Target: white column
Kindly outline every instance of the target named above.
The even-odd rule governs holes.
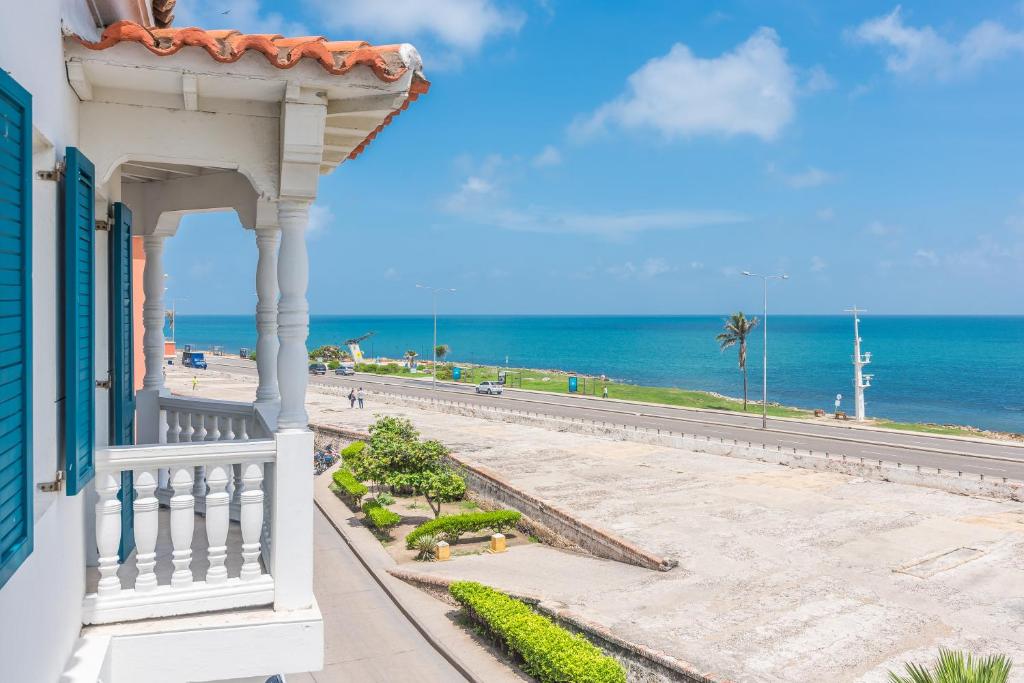
[[[135,590],[139,592],[151,591],[157,587],[157,579],[154,572],[155,562],[155,548],[158,532],[159,501],[154,495],[157,485],[157,471],[152,469],[136,469],[133,474],[134,486],[137,494],[134,503],[134,529],[138,574],[135,584]]]
[[[256,284],[258,297],[256,319],[258,338],[256,347],[259,382],[256,394],[257,403],[267,403],[279,400],[277,363],[279,346],[278,333],[278,249],[281,241],[279,228],[276,226],[258,227],[254,230],[259,254],[256,275]]]
[[[275,433],[277,457],[274,467],[271,524],[271,568],[275,589],[275,609],[282,610],[304,609],[313,604],[313,476],[312,471],[313,433],[307,430],[302,432],[292,431]]]
[[[306,347],[309,319],[306,295],[308,280],[308,258],[305,241],[305,233],[308,222],[309,200],[281,200],[278,206],[281,240],[277,271],[280,296],[278,307],[278,335],[280,344],[277,361],[277,371],[281,404],[278,420],[278,430],[307,429],[308,418],[304,405],[308,376],[308,353]]]
[[[164,269],[162,257],[165,237],[156,235],[148,235],[143,238],[146,259],[143,277],[144,298],[143,313],[144,330],[143,345],[146,370],[143,383],[143,389],[163,389],[164,336],[163,331],[165,311],[163,299],[164,287]]]

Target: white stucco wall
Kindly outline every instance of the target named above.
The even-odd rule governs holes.
[[[0,591],[0,659],[3,679],[28,683],[57,681],[80,631],[80,609],[84,587],[83,495],[69,497],[64,493],[37,493],[34,502],[34,551]],[[19,2],[17,20],[0,25],[0,66],[32,94],[35,137],[34,161],[37,169],[52,168],[55,154],[62,157],[65,146],[78,144],[78,100],[66,81],[63,60],[60,1]],[[33,322],[34,354],[33,390],[34,482],[52,481],[61,462],[55,437],[59,417],[57,371],[53,352],[59,347],[58,246],[56,231],[57,183],[35,179],[33,186]]]

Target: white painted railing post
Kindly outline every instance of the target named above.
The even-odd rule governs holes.
[[[243,563],[241,568],[240,577],[243,581],[257,578],[261,573],[258,559],[260,552],[260,541],[263,518],[263,491],[261,487],[263,476],[263,466],[259,463],[243,463],[242,469],[243,488],[241,494],[240,524],[242,535],[242,555]]]
[[[259,403],[273,402],[279,400],[277,368],[279,343],[278,336],[278,250],[280,243],[280,230],[277,225],[277,215],[263,217],[262,207],[258,207],[257,225],[255,229],[258,252],[258,261],[256,275],[257,301],[256,323],[258,336],[256,350],[259,381],[255,399]],[[260,218],[273,222],[267,225],[260,223]],[[273,205],[265,207],[272,211]]]
[[[170,501],[170,517],[172,545],[172,560],[174,567],[171,584],[175,588],[189,586],[194,580],[190,569],[191,555],[191,544],[193,539],[194,527],[193,466],[179,466],[171,469],[171,484],[174,494]]]
[[[281,407],[278,417],[278,429],[306,429],[308,421],[304,403],[308,377],[308,355],[306,347],[309,320],[306,296],[308,281],[308,258],[305,240],[305,234],[308,222],[309,200],[282,200],[277,207],[281,231],[281,242],[277,271],[280,294],[278,305],[278,326],[279,348],[277,362],[277,370]]]
[[[224,583],[227,579],[227,571],[225,566],[226,552],[226,543],[229,521],[229,495],[226,490],[229,479],[228,474],[229,466],[219,464],[207,466],[207,481],[210,490],[206,497],[206,526],[208,546],[209,569],[207,573],[207,583],[212,584]]]
[[[147,235],[142,239],[146,258],[143,276],[144,302],[143,307],[143,319],[144,325],[143,348],[145,359],[145,374],[142,388],[158,390],[163,388],[164,336],[163,332],[165,315],[165,310],[163,301],[164,283],[163,250],[165,237],[158,235]]]
[[[275,433],[277,456],[273,470],[274,474],[271,523],[271,570],[275,583],[275,610],[305,609],[313,604],[312,580],[313,576],[313,478],[312,470],[313,432],[303,429]]]
[[[117,498],[117,494],[120,489],[120,477],[118,472],[103,472],[96,475],[96,490],[99,498],[96,504],[95,515],[96,538],[99,557],[98,561],[100,577],[97,589],[99,595],[111,595],[121,590],[120,581],[116,573],[118,565],[118,551],[121,534],[121,514],[122,504]]]
[[[134,503],[134,532],[136,547],[136,560],[138,571],[135,588],[139,592],[151,591],[157,587],[157,579],[154,572],[155,564],[155,550],[158,533],[159,513],[159,501],[154,495],[157,485],[157,471],[150,469],[136,469],[133,478],[136,494]]]

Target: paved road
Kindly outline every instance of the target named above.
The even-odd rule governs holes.
[[[768,418],[768,430],[762,430],[760,417],[720,411],[704,411],[668,406],[658,406],[588,397],[507,389],[502,397],[476,395],[473,385],[438,383],[437,394],[441,398],[475,404],[493,405],[565,418],[579,418],[647,428],[806,450],[826,451],[847,456],[940,468],[947,470],[1024,480],[1024,444],[995,442],[912,433],[863,429],[859,427]],[[310,378],[312,383],[346,387],[361,385],[371,389],[412,396],[429,397],[433,394],[428,381],[359,373],[354,377],[322,376]],[[255,363],[236,358],[207,356],[211,367],[256,376]]]

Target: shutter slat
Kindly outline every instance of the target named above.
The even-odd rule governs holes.
[[[33,543],[32,438],[31,420],[32,394],[31,280],[32,192],[31,146],[32,126],[31,96],[0,68],[0,126],[4,132],[0,139],[0,589],[5,584],[31,552]]]

